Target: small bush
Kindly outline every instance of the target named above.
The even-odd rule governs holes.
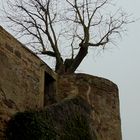
[[[30,112],[25,112],[23,113],[18,113],[10,120],[7,128],[6,135],[8,140],[54,140],[56,135],[56,134],[51,125],[49,121],[49,119],[45,119],[44,116],[39,114],[40,113]]]
[[[64,140],[91,140],[90,132],[89,129],[89,125],[88,121],[86,117],[82,115],[77,113],[77,115],[76,113],[73,117],[72,115],[69,119],[67,119],[64,125],[64,134],[61,139]]]

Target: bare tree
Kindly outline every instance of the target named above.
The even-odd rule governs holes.
[[[114,10],[113,4],[112,4],[111,0],[50,0],[7,0],[7,4],[10,10],[11,11],[6,11],[7,18],[13,23],[14,30],[18,32],[22,36],[28,36],[29,40],[29,45],[33,47],[38,53],[45,54],[48,56],[54,57],[56,60],[56,72],[60,74],[67,73],[74,73],[80,64],[87,54],[89,49],[94,47],[99,48],[105,48],[109,43],[113,43],[125,30],[125,26],[129,23],[128,19],[128,15],[120,9]],[[111,9],[114,11],[112,13]],[[66,53],[66,56],[63,55]],[[63,50],[66,49],[66,51]]]

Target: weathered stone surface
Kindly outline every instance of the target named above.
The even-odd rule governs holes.
[[[58,78],[58,93],[57,98],[59,102],[63,99],[68,99],[79,96],[85,100],[90,104],[93,109],[90,114],[92,119],[93,119],[94,124],[93,128],[95,128],[95,132],[98,136],[98,140],[121,140],[121,125],[119,108],[119,104],[118,89],[116,85],[110,81],[106,79],[93,76],[84,74],[76,74],[72,75],[63,75]]]
[[[61,102],[57,104],[52,105],[41,111],[37,112],[29,112],[19,113],[9,122],[7,132],[8,140],[60,140],[97,140],[97,138],[93,128],[94,127],[90,128],[93,121],[90,115],[90,114],[92,110],[91,106],[84,100],[80,97],[75,97],[77,98],[68,99],[64,100]]]
[[[29,50],[8,33],[1,27],[0,28],[0,140],[2,140],[2,137],[3,133],[6,123],[10,118],[11,116],[17,112],[27,110],[34,109],[36,110],[44,107],[44,74],[45,72],[50,74],[55,80],[55,75],[45,63],[32,52]]]

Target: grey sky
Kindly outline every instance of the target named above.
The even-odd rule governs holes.
[[[90,74],[99,76],[104,77],[111,80],[117,84],[119,88],[120,94],[120,98],[121,116],[122,126],[123,140],[139,140],[140,128],[140,108],[139,110],[140,102],[140,73],[139,75],[140,69],[140,48],[139,44],[140,38],[140,21],[136,21],[138,22],[129,25],[127,35],[124,35],[123,39],[119,42],[117,48],[116,46],[112,46],[104,51],[104,52],[96,56],[88,56],[84,61],[79,68],[80,72],[85,72]],[[133,17],[138,18],[140,17],[139,12],[140,14],[140,1],[138,0],[117,0],[116,3],[130,13],[130,14],[133,13]],[[2,21],[0,21],[0,25],[4,25]],[[1,0],[0,2],[0,6],[1,4]]]

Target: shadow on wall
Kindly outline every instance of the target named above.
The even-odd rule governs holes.
[[[45,76],[44,83],[44,106],[50,105],[51,104],[56,103],[55,97],[56,93],[56,80],[50,75],[46,72],[45,71],[45,75],[44,78]]]

